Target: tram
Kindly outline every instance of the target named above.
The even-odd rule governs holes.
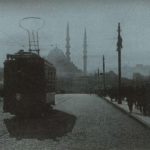
[[[30,52],[26,52],[23,50],[21,50],[14,54],[7,54],[6,59],[4,62],[4,101],[3,108],[4,112],[8,112],[15,115],[21,116],[25,116],[40,115],[50,110],[55,103],[55,96],[56,74],[56,70],[54,66],[43,58],[37,54],[29,51]]]

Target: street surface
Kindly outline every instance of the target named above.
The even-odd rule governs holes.
[[[95,95],[79,94],[61,94],[56,96],[56,105],[51,113],[47,116],[42,118],[26,119],[19,119],[9,114],[4,114],[2,111],[2,102],[0,102],[0,150],[150,150],[150,129],[143,126],[132,118],[122,112],[104,100],[100,98]]]

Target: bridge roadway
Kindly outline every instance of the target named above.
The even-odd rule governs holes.
[[[56,105],[54,110],[49,114],[45,117],[41,118],[19,119],[14,117],[9,114],[2,113],[2,103],[1,101],[0,114],[0,150],[150,150],[150,129],[146,128],[130,117],[108,103],[104,100],[100,98],[95,95],[79,94],[67,94],[61,95],[56,95]]]

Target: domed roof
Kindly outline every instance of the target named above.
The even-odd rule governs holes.
[[[59,76],[71,76],[73,74],[81,72],[73,63],[74,62],[68,61],[68,60],[63,51],[56,46],[55,48],[50,51],[48,55],[47,60],[53,64],[54,64],[55,68],[56,67],[58,77]]]
[[[55,48],[50,51],[48,55],[48,59],[49,59],[53,61],[56,60],[54,61],[58,60],[56,61],[60,60],[64,59],[62,60],[66,59],[66,56],[65,56],[63,51],[56,46]]]

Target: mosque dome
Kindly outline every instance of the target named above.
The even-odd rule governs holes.
[[[77,73],[78,73],[82,72],[75,66],[73,62],[69,61],[63,51],[64,50],[59,49],[56,45],[56,47],[50,51],[47,58],[49,62],[51,62],[56,68],[58,76],[66,76],[70,75],[69,76],[73,75]]]
[[[56,46],[56,47],[49,52],[48,56],[48,60],[55,64],[55,63],[59,61],[63,61],[66,60],[66,57],[63,51]]]

